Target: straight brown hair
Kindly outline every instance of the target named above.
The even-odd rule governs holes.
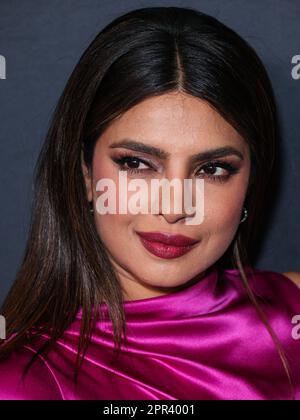
[[[282,347],[259,304],[259,298],[251,290],[244,267],[251,265],[259,244],[261,232],[265,230],[269,197],[276,182],[276,165],[280,138],[275,100],[270,80],[262,62],[252,47],[235,32],[214,18],[191,8],[167,7],[152,7],[131,11],[117,18],[100,31],[81,57],[70,77],[56,107],[34,171],[34,192],[29,233],[23,259],[14,283],[0,311],[6,318],[8,339],[0,346],[0,357],[4,358],[14,350],[40,334],[47,333],[50,338],[39,350],[27,367],[26,372],[39,354],[47,353],[72,322],[81,307],[83,312],[74,377],[76,381],[96,320],[103,319],[99,309],[100,303],[107,304],[113,327],[116,356],[126,336],[126,325],[120,286],[89,210],[80,158],[82,152],[87,166],[91,168],[95,143],[113,120],[146,98],[171,92],[180,91],[207,101],[243,136],[251,151],[251,174],[245,204],[248,210],[248,218],[238,229],[233,241],[218,262],[219,267],[238,269],[250,299],[274,341],[293,392],[294,391],[288,364]]]

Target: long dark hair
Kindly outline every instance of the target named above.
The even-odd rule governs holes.
[[[279,141],[279,131],[275,101],[269,77],[259,57],[250,45],[232,30],[214,18],[190,8],[168,7],[154,7],[135,10],[119,17],[102,29],[81,57],[70,77],[57,105],[35,169],[34,177],[35,185],[29,235],[22,263],[14,283],[1,309],[1,313],[6,317],[8,335],[12,337],[1,346],[0,357],[4,357],[12,351],[37,335],[47,333],[50,339],[39,349],[39,353],[46,353],[74,319],[78,309],[82,308],[82,321],[75,370],[75,382],[97,318],[102,319],[98,310],[100,303],[106,303],[113,326],[115,350],[120,351],[123,335],[126,340],[126,323],[118,278],[111,265],[104,246],[97,232],[89,209],[80,158],[82,152],[87,166],[91,168],[95,142],[113,120],[144,99],[174,91],[181,91],[207,101],[241,134],[249,146],[251,155],[251,175],[245,203],[249,218],[240,225],[232,242],[218,262],[220,267],[237,268],[250,299],[274,340],[291,385],[292,381],[284,351],[249,285],[244,267],[251,265],[267,207],[270,183],[274,178]]]

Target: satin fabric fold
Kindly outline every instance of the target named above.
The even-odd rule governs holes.
[[[128,348],[123,349],[117,360],[113,361],[113,343],[112,326],[109,320],[102,322],[98,321],[80,373],[77,388],[72,382],[82,311],[79,311],[74,321],[47,356],[38,360],[29,371],[24,383],[20,382],[22,369],[45,339],[46,335],[12,353],[9,358],[0,362],[0,399],[61,399],[66,400],[87,399],[136,400],[143,399],[164,400],[168,399],[211,400],[287,400],[292,398],[288,379],[273,341],[270,335],[249,299],[238,270],[223,270],[214,265],[207,272],[205,276],[196,283],[180,291],[161,296],[124,303],[127,325]],[[295,326],[292,322],[293,315],[300,315],[300,289],[288,278],[277,272],[246,267],[249,283],[283,347],[290,367],[295,390],[294,398],[300,400],[300,341],[292,337],[292,330]],[[104,312],[107,308],[102,304]]]

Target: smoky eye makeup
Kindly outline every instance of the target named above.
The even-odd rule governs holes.
[[[115,156],[111,157],[112,161],[117,164],[120,171],[126,171],[130,174],[137,174],[150,172],[157,171],[160,169],[158,164],[147,158],[140,156],[137,154],[132,154],[124,151]]]
[[[236,174],[240,172],[240,165],[226,160],[219,159],[217,160],[213,160],[201,165],[197,170],[195,174],[196,177],[199,178],[199,176],[205,179],[214,181],[224,183],[228,181]]]
[[[232,159],[230,160],[227,156],[227,159],[217,159],[208,161],[197,165],[193,172],[193,177],[203,179],[214,182],[224,183],[230,180],[235,174],[239,173],[241,164],[236,162],[236,160]],[[125,171],[130,175],[134,175],[145,176],[153,174],[159,170],[158,165],[153,162],[149,159],[142,157],[137,154],[132,154],[125,151],[111,158],[113,162],[117,164],[120,171]]]

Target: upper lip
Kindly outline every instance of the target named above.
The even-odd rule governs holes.
[[[160,232],[145,232],[137,231],[137,234],[146,239],[147,240],[151,241],[160,242],[164,244],[178,246],[190,246],[200,241],[183,235],[177,234],[172,234]]]

